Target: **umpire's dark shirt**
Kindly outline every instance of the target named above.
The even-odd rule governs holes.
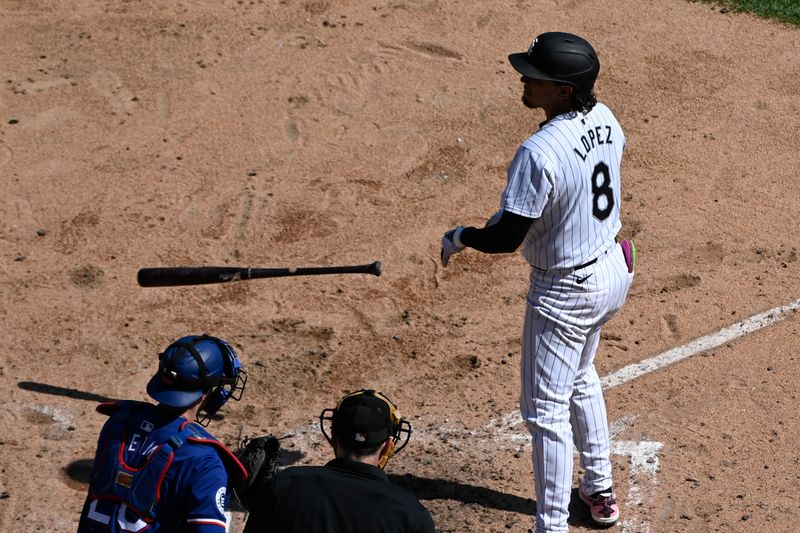
[[[245,533],[275,532],[279,533],[434,533],[433,519],[416,497],[406,490],[390,483],[387,475],[378,467],[346,459],[334,459],[324,466],[308,466],[287,468],[271,479],[255,504],[246,523]]]

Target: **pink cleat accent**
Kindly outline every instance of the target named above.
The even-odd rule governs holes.
[[[616,500],[616,495],[611,488],[604,491],[599,491],[591,495],[585,494],[582,485],[579,489],[579,495],[582,501],[588,505],[591,513],[592,519],[599,524],[608,525],[613,524],[619,519],[619,509]]]

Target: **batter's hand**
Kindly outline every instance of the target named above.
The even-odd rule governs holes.
[[[450,256],[463,250],[465,247],[461,241],[460,236],[464,228],[463,226],[459,226],[446,232],[442,238],[442,242],[440,255],[442,266],[446,268],[449,262]]]

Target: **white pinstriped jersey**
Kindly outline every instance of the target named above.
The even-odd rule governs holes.
[[[502,196],[500,208],[524,217],[534,219],[523,245],[522,254],[531,265],[544,270],[568,269],[585,263],[600,256],[614,245],[616,235],[620,228],[620,166],[625,140],[624,134],[618,122],[608,107],[598,102],[588,114],[569,112],[555,117],[544,125],[520,146],[508,170],[508,181]]]

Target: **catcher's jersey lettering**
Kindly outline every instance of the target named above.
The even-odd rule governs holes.
[[[154,442],[151,442],[148,447],[145,448],[141,453],[141,455],[145,457],[149,457],[158,447],[158,443]]]
[[[613,144],[612,135],[612,130],[611,126],[606,125],[604,126],[597,126],[593,129],[587,130],[585,134],[581,138],[581,151],[577,148],[573,148],[574,152],[585,161],[588,154],[596,145],[609,144]]]
[[[127,451],[133,453],[137,452],[141,444],[141,435],[137,434],[132,435]]]
[[[128,517],[128,507],[124,504],[118,504],[110,502],[104,502],[100,500],[93,500],[89,507],[89,511],[87,515],[89,519],[104,525],[109,526],[110,530],[114,530],[123,533],[133,533],[141,531],[147,526],[147,523],[136,516]],[[109,515],[97,510],[98,504],[110,504]],[[111,524],[113,520],[116,524]]]
[[[148,457],[158,448],[159,442],[151,442],[144,440],[142,435],[135,433],[131,436],[131,439],[126,451],[135,454],[140,457]]]

